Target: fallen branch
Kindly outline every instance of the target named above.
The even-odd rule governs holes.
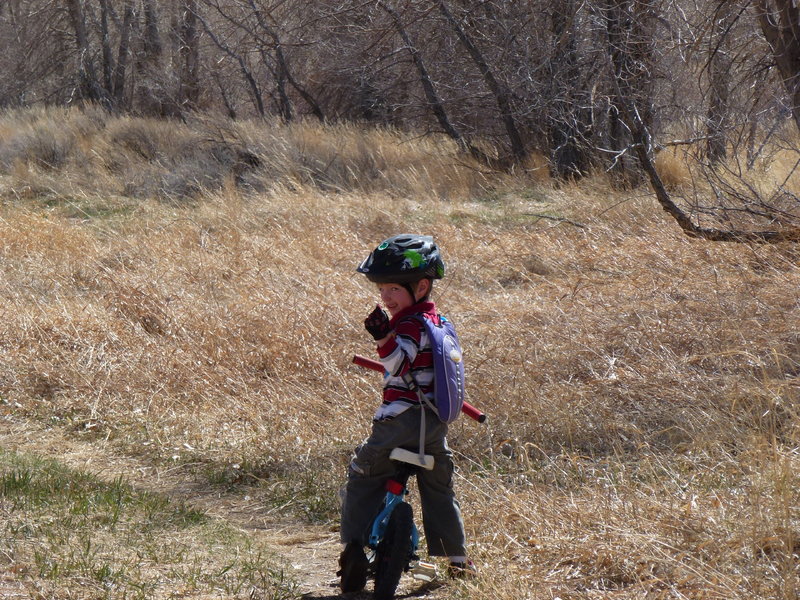
[[[523,213],[523,215],[546,219],[558,222],[565,222],[572,225],[576,227],[585,229],[587,227],[585,225],[567,218],[562,217],[558,217],[545,214],[535,213]]]
[[[651,137],[635,106],[629,106],[625,105],[625,111],[633,138],[635,152],[641,166],[648,177],[649,181],[659,203],[666,212],[672,216],[687,236],[710,241],[744,243],[767,243],[796,242],[800,241],[800,228],[796,227],[779,230],[748,231],[740,230],[727,230],[702,227],[696,224],[674,203],[664,185],[651,157],[653,145]]]
[[[765,243],[794,242],[800,241],[800,228],[794,228],[783,230],[767,230],[757,231],[727,230],[701,227],[695,224],[672,200],[663,183],[649,154],[648,149],[649,134],[640,121],[637,134],[641,137],[636,149],[637,156],[642,167],[649,179],[658,201],[664,210],[673,217],[687,236],[711,241],[745,243]]]

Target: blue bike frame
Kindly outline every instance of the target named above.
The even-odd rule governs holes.
[[[369,547],[376,550],[379,542],[383,539],[386,527],[392,512],[397,505],[403,501],[403,497],[407,492],[404,487],[402,494],[397,494],[387,491],[383,509],[374,520],[369,539]],[[412,547],[412,553],[416,554],[418,548],[419,538],[419,534],[415,524],[412,523],[412,537],[411,541]]]

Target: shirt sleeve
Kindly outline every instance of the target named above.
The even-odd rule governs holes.
[[[400,320],[396,327],[394,336],[377,350],[380,360],[387,372],[396,377],[400,377],[410,370],[420,350],[423,326],[417,319],[408,318]]]

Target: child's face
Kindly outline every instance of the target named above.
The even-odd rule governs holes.
[[[402,310],[413,305],[415,301],[404,286],[396,283],[384,283],[378,284],[378,288],[382,302],[387,311],[393,316]]]

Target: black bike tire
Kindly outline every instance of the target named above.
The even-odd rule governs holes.
[[[408,565],[412,550],[411,545],[411,540],[413,525],[413,512],[411,506],[405,502],[401,502],[395,507],[390,516],[383,539],[379,544],[376,553],[376,562],[374,596],[376,600],[391,600],[394,596],[397,587],[402,574]]]

